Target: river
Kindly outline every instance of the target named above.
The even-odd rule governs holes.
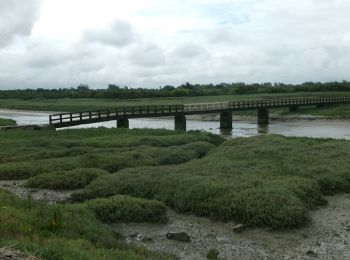
[[[345,139],[350,140],[350,120],[306,119],[293,119],[289,120],[272,120],[269,125],[265,127],[259,127],[257,123],[253,121],[243,120],[234,120],[232,131],[221,131],[219,128],[219,121],[187,120],[187,130],[202,130],[228,137],[247,137],[267,133],[277,134],[287,136],[309,137],[320,138],[328,138]],[[19,125],[30,124],[48,124],[48,119],[50,112],[25,111],[15,110],[0,110],[0,118],[7,118],[15,120]],[[171,118],[151,118],[147,119],[130,119],[130,128],[157,128],[174,129],[174,120]],[[116,127],[116,121],[110,121],[101,123],[71,127],[72,128],[107,127],[109,128]]]

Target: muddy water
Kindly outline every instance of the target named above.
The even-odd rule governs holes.
[[[307,119],[292,119],[288,120],[272,120],[269,126],[263,127],[259,126],[255,121],[241,120],[235,120],[233,123],[233,127],[232,131],[221,131],[219,128],[219,121],[187,120],[187,130],[202,130],[211,132],[216,134],[220,134],[226,137],[247,137],[267,133],[278,134],[286,136],[312,137],[319,138],[327,138],[346,139],[350,140],[350,120]],[[13,119],[17,121],[17,124],[47,124],[50,112],[25,111],[13,110],[0,110],[0,117]],[[130,120],[130,128],[157,128],[174,129],[174,120],[171,118],[151,118],[147,119],[134,119]],[[109,128],[116,127],[116,122],[114,121],[79,126],[71,128],[107,127]]]

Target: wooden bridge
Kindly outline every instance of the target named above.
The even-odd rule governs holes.
[[[114,109],[107,109],[94,111],[90,111],[70,113],[63,113],[50,115],[49,120],[50,124],[56,128],[68,127],[73,126],[116,120],[118,128],[129,128],[129,119],[136,118],[167,117],[175,116],[175,130],[186,130],[186,115],[220,113],[220,128],[225,129],[232,129],[232,115],[234,111],[258,110],[258,124],[269,124],[269,109],[276,108],[288,108],[292,111],[296,110],[301,106],[316,106],[320,107],[325,105],[346,104],[350,104],[350,96],[343,96],[341,97],[317,97],[297,98],[275,99],[270,99],[243,101],[204,103],[177,105],[164,105],[142,106],[119,107]]]

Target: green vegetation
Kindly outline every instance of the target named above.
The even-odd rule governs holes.
[[[24,200],[18,199],[14,196],[0,189],[0,246],[14,245],[19,249],[23,250],[43,259],[55,260],[68,259],[130,259],[134,260],[143,259],[169,259],[166,256],[153,253],[141,248],[135,248],[122,244],[119,240],[119,236],[110,227],[99,222],[90,210],[80,205],[56,205],[50,206],[35,202],[29,199]]]
[[[96,217],[104,222],[110,223],[123,222],[143,222],[160,223],[164,223],[167,221],[166,212],[166,208],[164,204],[158,201],[141,199],[142,198],[134,198],[126,196],[117,195],[109,198],[102,198],[89,201],[86,203],[89,210],[91,210],[96,216]]]
[[[71,189],[82,188],[95,179],[110,174],[107,170],[112,171],[134,166],[171,164],[182,163],[192,159],[203,157],[210,149],[223,142],[222,138],[213,135],[198,132],[184,133],[165,130],[149,130],[105,129],[94,129],[54,131],[39,131],[25,131],[15,130],[2,132],[0,136],[0,179],[28,179],[26,185],[31,187],[55,189]],[[109,198],[102,198],[78,204],[47,205],[34,202],[30,199],[21,200],[0,189],[0,246],[15,245],[17,248],[44,259],[166,259],[169,257],[150,252],[144,249],[127,246],[122,243],[118,234],[109,226],[101,223],[128,222],[132,221],[141,222],[153,222],[162,223],[166,221],[166,207],[162,202],[124,196],[117,196]]]
[[[235,139],[226,141],[217,136],[199,132],[184,133],[165,130],[147,130],[107,129],[95,129],[52,131],[41,131],[39,137],[35,131],[4,131],[0,136],[0,179],[27,179],[26,186],[55,189],[84,189],[73,194],[72,200],[80,203],[49,207],[31,202],[9,203],[15,199],[3,192],[4,199],[0,200],[0,231],[5,240],[4,244],[19,241],[18,245],[40,256],[47,254],[66,254],[72,258],[74,254],[88,254],[105,259],[116,258],[114,254],[124,254],[124,247],[113,242],[118,239],[101,233],[106,229],[99,221],[108,223],[133,221],[162,222],[166,220],[165,205],[179,212],[208,217],[214,220],[235,220],[251,226],[265,226],[277,229],[297,227],[308,222],[308,210],[327,204],[323,195],[350,191],[350,142],[328,139],[289,138],[271,135]],[[129,254],[150,254],[138,249],[130,249]],[[40,223],[32,223],[34,218],[41,219]],[[81,217],[87,218],[77,225]],[[98,225],[99,232],[93,232]],[[68,230],[73,224],[78,226]],[[106,246],[111,242],[113,247]]]
[[[294,227],[299,226],[307,222],[307,210],[327,203],[321,195],[350,191],[350,142],[324,139],[288,138],[277,136],[258,136],[250,138],[240,138],[228,141],[211,151],[203,158],[190,161],[182,165],[176,166],[146,167],[125,169],[110,175],[99,177],[82,191],[74,194],[74,200],[82,200],[112,196],[119,194],[158,200],[180,212],[205,216],[215,219],[240,221],[251,226],[267,226],[277,229]]]
[[[89,184],[98,177],[109,173],[101,169],[85,168],[80,169],[75,169],[70,171],[52,172],[45,173],[34,177],[28,180],[25,184],[25,186],[33,188],[40,188],[56,190],[73,189],[77,189],[82,188]]]
[[[216,249],[210,249],[207,255],[207,259],[212,260],[217,260],[219,255],[219,251]]]
[[[286,113],[286,111],[282,112],[281,115],[286,114],[296,114],[294,115],[303,114],[327,117],[336,118],[334,117],[350,118],[350,105],[346,104],[347,105],[338,105],[326,106],[317,108],[313,107],[303,107],[298,110],[293,112],[294,113]]]
[[[215,145],[221,143],[222,139],[213,135],[198,132],[186,133],[181,133],[165,130],[148,130],[106,129],[94,129],[59,131],[42,131],[37,138],[36,132],[24,131],[10,131],[0,134],[0,145],[2,149],[0,153],[0,179],[26,179],[36,176],[38,177],[29,180],[26,184],[32,187],[67,189],[79,188],[89,183],[97,175],[91,170],[85,173],[75,169],[86,168],[98,168],[112,173],[128,167],[166,165],[183,163],[189,160],[202,157]]]
[[[15,121],[11,119],[6,119],[0,118],[0,126],[11,126],[16,125],[16,121]]]

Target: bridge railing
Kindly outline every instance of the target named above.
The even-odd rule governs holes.
[[[184,108],[183,105],[155,105],[153,106],[142,106],[124,107],[120,107],[113,109],[108,109],[93,111],[75,112],[69,113],[65,113],[50,115],[49,121],[51,125],[59,125],[82,121],[106,121],[124,117],[137,117],[152,116],[159,115],[159,116],[173,113],[184,112]]]
[[[211,103],[204,103],[186,104],[184,106],[184,112],[192,112],[209,111],[215,111],[219,110],[228,109],[229,107],[229,102],[215,102]]]
[[[75,125],[81,123],[90,123],[113,120],[124,117],[132,118],[143,117],[158,117],[172,115],[176,113],[187,113],[214,112],[227,109],[232,110],[250,110],[262,108],[279,108],[283,107],[330,104],[341,104],[350,103],[350,96],[343,96],[341,97],[314,97],[302,98],[268,99],[244,101],[221,102],[189,104],[183,105],[165,105],[143,106],[120,107],[113,109],[109,109],[71,113],[65,113],[50,115],[50,124],[63,127],[64,126]]]
[[[346,96],[344,97],[321,97],[299,98],[277,99],[271,99],[244,101],[237,101],[229,102],[229,109],[238,110],[251,109],[255,109],[263,107],[266,108],[273,108],[293,106],[314,105],[329,104],[333,104],[350,103],[350,96]]]

